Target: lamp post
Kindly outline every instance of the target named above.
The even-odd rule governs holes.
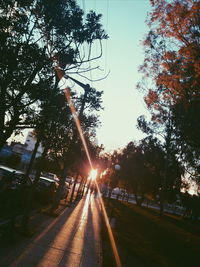
[[[69,79],[73,81],[81,87],[83,88],[85,93],[84,94],[82,103],[79,114],[79,117],[81,117],[84,109],[88,93],[89,93],[89,91],[91,88],[89,84],[84,84],[81,82],[67,75],[65,75],[63,76],[67,79]]]
[[[112,165],[112,173],[116,173],[120,170],[121,166],[119,164],[115,164],[114,167]],[[111,179],[109,182],[109,187],[108,198],[112,197],[111,196],[112,191],[111,188],[110,183],[112,183]],[[114,172],[113,170],[114,168]]]
[[[109,215],[109,220],[110,224],[114,226],[115,222],[114,213],[114,209],[113,205],[109,200],[108,204],[108,208],[109,212],[108,211]],[[114,167],[114,171],[115,169],[116,173],[120,170],[121,166],[119,164],[115,164]],[[109,185],[109,194],[108,199],[110,199],[112,190],[111,189]]]
[[[121,168],[122,167],[118,164],[115,164],[114,169],[115,169],[117,178],[118,178],[118,172]],[[117,201],[119,197],[119,192],[117,195]]]

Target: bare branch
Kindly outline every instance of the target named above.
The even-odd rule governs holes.
[[[89,81],[92,82],[100,81],[106,79],[110,73],[110,70],[103,78],[95,79],[89,79],[89,78],[85,76],[80,74],[81,73],[76,73],[83,78],[84,78]]]
[[[35,29],[37,22],[37,18],[34,23],[32,28],[31,29],[27,38],[27,44],[28,44],[33,33],[34,28]],[[31,18],[31,13],[30,16],[29,18]]]
[[[72,72],[68,72],[68,74],[77,74],[84,73],[95,70],[100,70],[99,66],[95,66],[97,67],[89,68],[89,67],[85,69],[78,71]]]
[[[77,64],[79,66],[83,64],[83,63],[87,63],[98,59],[101,58],[103,51],[102,53],[103,49],[102,51],[102,44],[100,39],[99,41],[101,50],[100,48],[100,54],[98,56],[85,60],[81,60],[80,62],[76,62],[76,66],[75,64],[74,66],[67,69],[66,67],[65,71],[66,71],[77,68]]]

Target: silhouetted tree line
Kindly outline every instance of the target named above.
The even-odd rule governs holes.
[[[200,78],[199,63],[200,41],[199,37],[200,31],[200,5],[199,1],[163,1],[160,0],[156,1],[151,1],[152,9],[148,16],[147,21],[149,29],[143,44],[145,49],[145,57],[143,65],[140,66],[140,71],[143,75],[143,79],[138,85],[138,89],[143,92],[146,104],[151,113],[151,121],[147,121],[144,116],[138,117],[138,128],[150,136],[160,138],[165,156],[165,169],[161,189],[162,201],[166,200],[169,181],[173,179],[170,173],[174,163],[180,165],[182,170],[182,174],[193,179],[199,186],[200,180],[199,170],[200,154],[199,132],[200,128],[199,122],[200,102]]]
[[[174,202],[176,194],[180,194],[180,190],[184,185],[182,178],[184,176],[195,181],[199,187],[200,181],[200,145],[199,140],[200,132],[200,70],[199,66],[200,44],[200,5],[199,1],[178,0],[174,1],[160,0],[151,1],[152,8],[147,18],[147,23],[149,30],[143,42],[145,54],[144,61],[139,70],[143,77],[137,87],[143,94],[145,103],[151,114],[151,118],[149,121],[142,115],[138,118],[137,127],[148,136],[139,142],[131,142],[115,156],[121,168],[118,172],[112,171],[113,183],[120,184],[136,195],[137,203],[140,205],[146,195],[150,199],[154,199],[159,196],[161,214],[163,214],[163,208],[166,201]],[[191,199],[197,199],[194,195]]]
[[[10,0],[0,2],[1,18],[0,41],[0,124],[0,150],[12,134],[18,134],[24,129],[33,129],[37,140],[30,164],[26,172],[27,176],[31,171],[34,161],[36,166],[35,185],[43,170],[53,170],[61,176],[58,193],[55,199],[54,208],[58,203],[66,175],[70,172],[85,177],[88,170],[85,153],[70,108],[60,87],[62,83],[56,69],[63,75],[80,75],[85,78],[91,70],[98,70],[98,66],[91,68],[89,63],[102,56],[102,40],[108,38],[100,23],[101,15],[91,11],[86,15],[74,0],[61,0],[52,1],[42,0],[18,1]],[[102,91],[98,91],[90,86],[84,87],[81,93],[77,93],[73,85],[70,91],[70,97],[73,102],[80,120],[83,133],[85,136],[87,145],[92,149],[91,156],[96,159],[98,148],[96,141],[96,129],[99,125],[98,111],[102,109]],[[35,160],[36,151],[40,143],[45,148],[40,159]],[[95,52],[98,47],[99,55],[94,56],[92,49],[95,42]],[[27,203],[26,217],[30,214]]]

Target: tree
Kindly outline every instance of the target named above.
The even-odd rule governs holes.
[[[52,207],[52,213],[57,206],[58,206],[61,196],[67,173],[72,172],[76,174],[76,180],[73,187],[73,192],[74,192],[77,179],[81,174],[85,179],[84,174],[89,172],[88,160],[85,153],[84,148],[73,120],[73,115],[70,110],[69,105],[67,105],[64,95],[54,89],[49,97],[50,103],[47,101],[45,102],[38,118],[37,128],[35,130],[37,137],[37,143],[43,143],[44,151],[37,165],[37,169],[34,181],[34,185],[36,185],[39,179],[42,170],[46,168],[45,164],[48,158],[60,165],[61,177],[59,186]],[[98,119],[91,111],[98,111],[101,107],[101,98],[102,92],[99,92],[91,88],[92,94],[90,91],[84,102],[79,101],[83,96],[78,97],[76,93],[72,91],[71,96],[76,102],[77,109],[80,110],[79,117],[81,118],[83,134],[85,135],[85,140],[87,140],[87,146],[89,151],[96,151],[91,139],[91,133],[95,134],[95,128],[98,124]],[[30,212],[29,203],[27,203],[27,208],[25,212],[22,225],[24,229],[27,229]],[[92,160],[94,156],[94,152],[90,154]],[[86,110],[89,109],[90,113],[88,116]],[[32,196],[30,196],[29,202],[32,202]],[[73,193],[72,194],[73,199]]]
[[[200,102],[198,99],[194,101],[191,101],[186,110],[183,103],[179,103],[173,106],[172,111],[173,109],[173,119],[172,117],[174,127],[174,131],[177,138],[177,144],[180,148],[180,157],[184,160],[186,164],[185,164],[187,171],[192,174],[193,179],[200,183],[198,176],[200,172],[200,165],[199,161],[200,155],[200,140],[199,142],[200,128],[199,118],[200,114]]]
[[[171,137],[171,141],[175,143],[178,150],[176,154],[184,161],[185,167],[189,164],[192,168],[193,172],[199,168],[199,159],[200,153],[199,140],[199,124],[198,115],[200,107],[199,95],[200,81],[200,71],[199,67],[200,59],[200,38],[200,15],[199,13],[200,5],[199,1],[191,0],[181,0],[165,1],[157,0],[152,2],[152,12],[148,15],[147,23],[150,29],[144,41],[145,55],[144,62],[140,69],[144,76],[142,81],[138,86],[145,94],[145,101],[152,114],[152,121],[159,125],[160,122],[161,127],[166,133],[170,131]],[[188,130],[192,128],[192,131]]]
[[[160,214],[163,215],[164,207],[164,202],[170,198],[175,198],[175,194],[180,192],[182,181],[182,176],[184,173],[184,164],[180,161],[179,154],[179,150],[177,146],[176,140],[171,121],[170,113],[168,117],[164,115],[163,116],[159,115],[159,119],[148,122],[145,119],[143,115],[138,118],[138,128],[150,136],[148,138],[150,141],[148,143],[151,148],[155,141],[155,147],[157,147],[158,151],[154,150],[158,157],[159,158],[155,157],[155,164],[160,165],[155,168],[160,170],[156,174],[160,177],[159,187],[160,201]],[[158,135],[159,139],[152,138]],[[154,158],[152,154],[149,159]],[[151,140],[155,140],[153,143]],[[157,141],[160,139],[162,141]],[[160,151],[160,153],[157,152]]]
[[[141,206],[142,200],[143,202],[144,195],[146,192],[147,180],[148,178],[147,169],[144,163],[144,156],[140,147],[135,144],[131,141],[124,150],[121,165],[121,171],[126,173],[125,177],[127,181],[128,187],[130,187],[132,192],[135,194],[137,204]]]
[[[154,140],[149,139],[151,138],[147,138],[142,140],[138,144],[131,142],[122,150],[121,155],[119,162],[121,167],[120,172],[120,176],[124,181],[125,187],[129,192],[133,192],[135,195],[137,204],[140,205],[143,201],[145,196],[150,195],[154,198],[158,193],[158,189],[160,185],[160,180],[161,173],[159,172],[161,168],[161,164],[156,164],[162,162],[162,152],[160,156],[160,150],[156,149],[156,144],[154,144]],[[153,144],[155,148],[153,150]]]
[[[29,127],[33,128],[36,122],[35,117],[40,110],[40,105],[46,98],[50,90],[57,87],[58,81],[52,68],[58,60],[62,69],[77,73],[86,72],[90,68],[80,69],[83,64],[95,59],[92,55],[92,44],[96,41],[100,42],[107,37],[100,23],[101,16],[92,11],[87,14],[85,23],[83,19],[83,12],[78,6],[74,0],[55,0],[57,1],[40,0],[18,1],[10,0],[8,1],[1,1],[0,8],[1,12],[0,49],[0,55],[1,59],[0,68],[1,72],[0,77],[0,103],[0,149],[13,132]],[[82,54],[81,52],[85,42],[89,45],[88,53]],[[101,57],[101,50],[98,57]]]
[[[89,148],[89,144],[91,146],[91,138],[94,134],[96,128],[98,124],[98,120],[96,116],[91,113],[91,111],[98,111],[101,107],[101,98],[102,92],[99,92],[89,87],[87,87],[84,92],[83,101],[77,103],[80,103],[80,110],[79,114],[75,111],[75,107],[70,98],[67,102],[70,102],[70,106],[72,111],[72,116],[75,121],[76,126],[73,132],[74,133],[68,146],[62,143],[61,148],[62,150],[58,153],[62,155],[63,165],[63,171],[60,185],[57,192],[54,204],[53,203],[52,210],[56,208],[59,202],[63,184],[64,184],[67,172],[70,168],[70,162],[72,161],[71,165],[74,165],[73,158],[75,161],[77,156],[77,151],[79,157],[81,149],[82,151],[83,149],[87,157],[87,159],[90,164],[92,169],[92,158],[90,154],[91,152]],[[85,112],[88,108],[90,112],[89,117],[86,112]],[[92,135],[90,130],[92,129]],[[73,154],[76,158],[74,159]],[[78,178],[78,173],[77,176]]]

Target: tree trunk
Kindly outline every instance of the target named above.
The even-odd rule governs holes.
[[[160,196],[160,216],[163,217],[164,213],[164,191],[165,190],[161,189]]]
[[[161,191],[160,200],[160,216],[163,216],[164,214],[164,206],[166,190],[167,177],[168,173],[169,156],[169,152],[171,140],[171,134],[170,127],[167,132],[165,148],[166,148],[166,151],[165,166],[163,178]]]
[[[136,191],[135,195],[136,203],[138,206],[141,206],[143,202],[144,198],[144,194],[143,192],[140,196],[140,200],[138,197],[138,193]]]
[[[35,144],[34,149],[32,154],[31,159],[29,163],[28,167],[26,171],[26,175],[28,176],[29,175],[33,165],[34,161],[36,157],[37,151],[40,144],[40,138],[38,138]]]
[[[108,190],[108,199],[110,199],[112,194],[112,189],[110,187]]]
[[[23,216],[22,223],[22,228],[23,232],[27,232],[28,228],[29,221],[30,215],[32,208],[32,204],[34,200],[35,189],[40,177],[42,169],[42,163],[37,167],[36,173],[32,188],[31,187],[30,193],[27,200],[26,205]],[[48,149],[47,147],[46,147],[43,152],[40,160],[43,162],[46,156]],[[37,151],[36,147],[39,147],[35,145],[34,151],[38,152]],[[32,156],[34,162],[35,156],[33,157],[34,152],[32,155]],[[27,169],[26,175],[29,174]],[[30,166],[29,171],[30,173],[31,168]],[[38,144],[40,143],[39,141]],[[36,153],[35,154],[36,156]],[[33,162],[32,163],[33,165]]]
[[[73,201],[74,194],[76,185],[78,180],[78,176],[79,176],[77,172],[73,186],[72,191],[70,198],[70,203],[74,202]]]
[[[85,178],[84,181],[81,194],[81,198],[82,198],[84,194],[87,181],[87,178]]]
[[[56,192],[55,198],[51,208],[51,212],[53,212],[59,205],[59,204],[63,190],[65,184],[67,173],[67,168],[68,170],[67,166],[64,166],[64,167],[60,181],[59,186]]]
[[[79,185],[78,191],[77,192],[76,199],[82,198],[81,197],[82,190],[83,186],[84,178],[83,176]]]

